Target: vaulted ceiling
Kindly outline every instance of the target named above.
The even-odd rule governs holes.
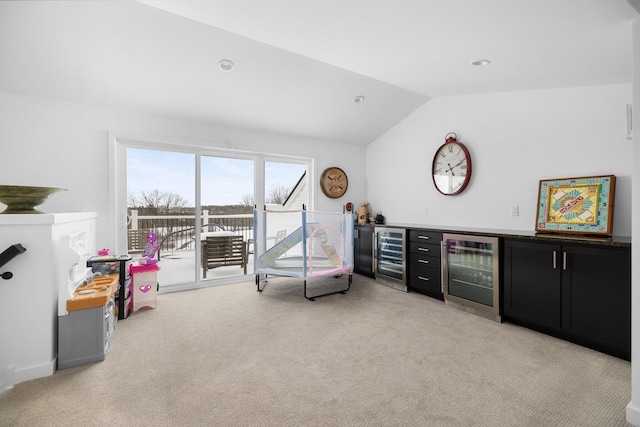
[[[433,97],[481,93],[627,83],[631,82],[631,21],[638,16],[633,0],[393,0],[144,0],[136,1],[0,1],[0,91],[65,100],[202,122],[367,145]],[[227,73],[219,68],[220,60],[232,60],[235,69]],[[490,66],[469,65],[475,59],[490,59]],[[365,102],[353,102],[360,95]]]

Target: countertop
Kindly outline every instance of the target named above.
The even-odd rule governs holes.
[[[357,226],[384,227],[399,228],[417,230],[427,230],[440,231],[446,233],[489,236],[491,237],[514,238],[539,241],[552,241],[562,243],[577,243],[591,245],[622,247],[631,248],[631,236],[613,236],[609,237],[580,235],[574,235],[566,233],[539,233],[534,231],[522,230],[513,230],[469,227],[435,226],[424,225],[395,223],[383,224],[360,224],[356,223]]]

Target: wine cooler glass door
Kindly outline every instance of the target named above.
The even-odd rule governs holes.
[[[445,245],[445,299],[495,315],[499,315],[499,280],[498,251],[498,238],[478,236],[444,235]]]
[[[405,229],[384,228],[376,227],[375,232],[375,247],[374,268],[376,279],[380,282],[389,286],[406,291],[405,272],[405,258],[404,254],[405,238]]]

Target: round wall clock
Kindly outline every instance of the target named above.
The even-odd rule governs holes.
[[[339,198],[346,193],[348,185],[348,179],[346,173],[341,169],[337,167],[331,167],[324,170],[320,178],[320,186],[322,191],[327,197],[334,198]]]
[[[472,167],[472,161],[468,150],[465,145],[457,141],[455,133],[449,133],[445,138],[445,143],[439,147],[434,156],[432,166],[432,174],[434,185],[439,192],[445,195],[456,195],[462,193],[467,186],[471,177]]]

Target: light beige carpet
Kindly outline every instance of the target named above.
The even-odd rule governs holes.
[[[452,426],[625,426],[625,407],[630,399],[630,363],[510,324],[499,324],[461,311],[426,296],[394,290],[355,274],[352,289],[345,295],[334,295],[311,302],[303,299],[301,281],[283,278],[271,280],[263,293],[256,293],[254,283],[221,286],[159,296],[156,309],[137,312],[118,324],[110,350],[103,362],[56,372],[53,376],[19,384],[0,398],[0,426]],[[310,280],[310,292],[322,291],[318,287],[343,287],[347,277]]]

